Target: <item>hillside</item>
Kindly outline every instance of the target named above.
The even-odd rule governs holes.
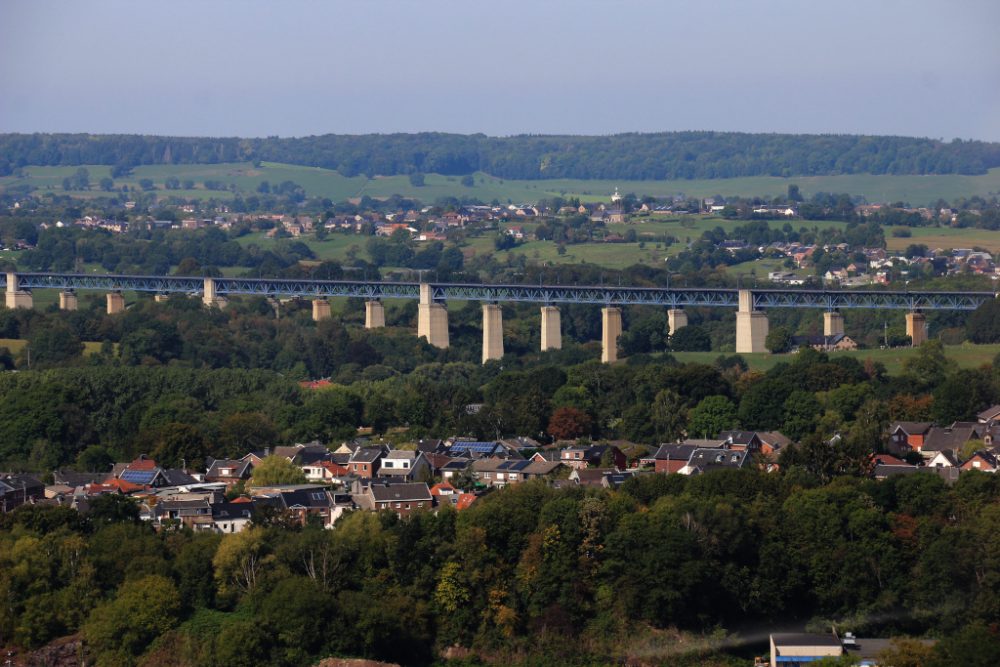
[[[117,165],[119,169],[158,164],[209,164],[244,161],[267,161],[333,169],[348,177],[424,173],[463,175],[481,171],[504,179],[602,179],[647,180],[714,179],[759,176],[779,177],[854,174],[980,174],[1000,165],[1000,144],[975,141],[942,142],[933,139],[884,136],[760,134],[709,132],[675,132],[667,133],[594,136],[528,135],[497,137],[435,133],[368,135],[327,135],[293,138],[204,138],[121,135],[61,134],[0,134],[0,177],[24,166]]]

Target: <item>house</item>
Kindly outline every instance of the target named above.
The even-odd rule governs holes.
[[[211,530],[213,526],[212,519],[212,512],[209,500],[205,498],[196,498],[198,499],[163,500],[150,507],[150,518],[157,527],[163,526],[164,522],[175,523],[197,530]]]
[[[335,506],[333,495],[328,491],[322,488],[313,486],[278,492],[277,497],[280,498],[281,508],[293,516],[304,526],[312,518],[320,522],[324,528],[332,528],[334,522],[337,517],[333,511]]]
[[[726,440],[728,449],[740,451],[747,451],[752,454],[760,450],[762,446],[762,441],[756,432],[732,430],[734,431],[724,431],[719,434],[717,438]]]
[[[699,448],[692,452],[691,456],[686,466],[678,471],[682,474],[700,474],[720,469],[739,469],[744,467],[749,458],[748,452],[713,448]]]
[[[571,468],[598,467],[609,453],[616,469],[625,469],[627,461],[625,455],[617,446],[604,444],[585,446],[575,446],[564,448],[560,454],[560,461]]]
[[[250,522],[252,518],[253,504],[246,502],[237,503],[233,502],[224,502],[211,504],[212,525],[215,532],[226,534],[241,532]]]
[[[0,473],[0,510],[8,512],[25,503],[32,503],[45,499],[45,486],[42,482],[30,475],[17,473]]]
[[[994,405],[978,414],[977,418],[980,423],[988,423],[995,420],[1000,419],[1000,405]]]
[[[346,477],[350,474],[349,469],[347,464],[341,464],[331,460],[324,460],[306,464],[301,466],[307,481],[312,482],[328,484],[335,482],[339,478]]]
[[[554,474],[560,469],[565,467],[562,462],[550,461],[541,462],[532,460],[514,460],[492,457],[488,459],[480,459],[472,462],[472,472],[475,479],[486,486],[502,487],[511,484],[519,483],[537,478],[550,476]]]
[[[654,462],[654,471],[657,473],[676,473],[686,466],[693,452],[699,448],[695,445],[677,444],[662,444],[653,456]]]
[[[556,448],[550,448],[548,449],[542,449],[533,453],[529,460],[540,461],[561,461],[561,451]]]
[[[470,470],[472,463],[471,459],[463,459],[459,458],[450,460],[440,468],[440,476],[445,480],[451,480],[457,476],[465,474]]]
[[[430,464],[420,451],[399,450],[390,450],[381,458],[377,476],[382,477],[393,477],[412,481],[431,476]]]
[[[942,451],[936,453],[926,464],[928,468],[951,468],[958,467],[960,463],[951,451]]]
[[[228,486],[234,485],[240,481],[248,480],[252,474],[252,466],[250,460],[220,459],[208,459],[207,471],[204,478],[206,482],[215,483],[224,483]]]
[[[857,342],[842,332],[837,334],[829,335],[791,336],[792,349],[797,349],[803,347],[808,347],[820,351],[845,350],[854,350],[858,349]]]
[[[783,633],[770,635],[770,667],[798,667],[805,664],[831,657],[838,657],[844,655],[844,648],[839,638],[834,634]]]
[[[370,479],[375,477],[379,469],[382,457],[386,451],[381,447],[360,447],[351,456],[348,463],[348,469],[350,474],[363,478]]]
[[[521,457],[516,451],[506,446],[500,441],[486,441],[456,440],[451,443],[446,453],[450,456],[476,459],[492,457],[515,458]]]
[[[964,472],[972,470],[978,470],[984,472],[996,473],[1000,465],[1000,459],[992,453],[984,450],[978,450],[968,460],[961,464],[960,469]]]
[[[568,480],[580,486],[602,486],[603,478],[605,474],[613,472],[613,468],[574,468],[570,473]]]
[[[933,458],[938,452],[944,451],[957,452],[961,451],[964,445],[971,440],[981,439],[985,433],[985,425],[973,422],[957,422],[948,427],[933,427],[929,430],[919,451],[927,459]]]
[[[601,485],[605,488],[611,490],[616,490],[623,484],[630,479],[631,479],[637,474],[633,471],[616,471],[606,472],[602,478]]]
[[[781,451],[781,449],[791,444],[791,440],[779,432],[757,432],[758,437],[761,441],[761,445],[760,452],[766,456],[772,457]]]
[[[364,492],[355,496],[355,501],[359,507],[375,511],[391,510],[401,517],[407,516],[413,512],[424,509],[430,509],[433,505],[433,498],[430,491],[425,483],[413,483],[385,484],[374,482],[366,488]]]
[[[890,425],[889,434],[889,445],[893,451],[905,453],[911,451],[920,451],[924,445],[924,441],[928,433],[933,426],[932,422],[896,422]]]

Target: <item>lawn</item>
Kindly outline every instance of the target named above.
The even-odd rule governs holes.
[[[862,362],[867,359],[883,363],[890,374],[899,375],[902,371],[904,361],[916,354],[917,348],[897,348],[884,350],[878,349],[833,352],[829,353],[831,357],[843,356],[856,358]],[[962,368],[974,368],[986,364],[991,364],[995,356],[1000,353],[1000,344],[978,345],[964,343],[960,345],[945,346],[946,356],[955,362]],[[781,362],[790,362],[794,360],[794,354],[773,355],[768,353],[741,354],[752,369],[766,371]],[[720,352],[677,352],[672,355],[681,362],[696,362],[710,364],[720,356]]]
[[[245,192],[254,192],[259,184],[266,180],[273,186],[289,180],[301,185],[309,195],[329,197],[336,202],[366,196],[382,198],[397,194],[430,203],[441,197],[476,198],[483,201],[497,201],[503,204],[533,202],[554,196],[577,197],[584,201],[605,201],[616,188],[621,192],[664,197],[678,195],[701,198],[717,195],[776,195],[786,193],[789,184],[796,183],[806,197],[819,192],[844,192],[863,196],[870,201],[905,201],[915,205],[924,205],[936,200],[976,195],[987,197],[1000,194],[1000,167],[979,176],[951,175],[852,175],[793,177],[754,177],[673,181],[631,181],[559,179],[530,181],[501,179],[484,173],[475,173],[473,186],[462,186],[460,177],[427,173],[423,187],[412,186],[407,176],[346,177],[333,170],[266,162],[256,166],[250,163],[226,163],[211,165],[155,165],[137,167],[127,178],[117,179],[116,184],[137,187],[140,179],[149,178],[157,184],[157,195],[196,198],[216,197],[231,198],[232,192],[204,190],[204,180],[215,180],[235,186]],[[7,187],[26,184],[42,189],[62,193],[62,179],[73,175],[78,167],[28,167],[25,177],[0,177],[0,192]],[[71,193],[83,197],[98,197],[97,184],[101,178],[111,174],[108,166],[87,165],[93,190]],[[169,191],[164,189],[165,180],[172,176],[196,181],[196,189]]]

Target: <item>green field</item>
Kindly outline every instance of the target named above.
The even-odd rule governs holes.
[[[0,339],[0,347],[4,347],[8,349],[12,355],[17,355],[27,344],[27,340],[21,339]],[[102,343],[98,342],[84,342],[84,355],[99,354]]]
[[[204,190],[202,184],[207,179],[234,185],[242,191],[253,192],[264,179],[274,185],[289,180],[301,185],[309,195],[329,197],[337,202],[366,195],[382,198],[397,194],[430,202],[444,196],[471,197],[484,201],[523,203],[554,196],[575,196],[585,201],[605,201],[616,188],[622,192],[664,197],[678,195],[700,198],[716,195],[776,195],[786,193],[788,184],[797,183],[805,196],[822,191],[861,195],[874,202],[903,200],[915,205],[924,205],[940,198],[949,200],[962,196],[980,195],[986,197],[1000,194],[1000,167],[984,175],[878,176],[865,174],[782,178],[778,177],[755,177],[674,181],[581,180],[567,179],[530,181],[501,179],[482,173],[475,174],[473,187],[462,186],[459,177],[428,174],[422,187],[412,186],[407,176],[367,177],[344,177],[334,170],[263,162],[258,168],[249,163],[223,163],[212,165],[161,165],[137,167],[132,174],[115,184],[138,188],[139,179],[150,178],[157,184],[157,195],[191,198],[232,197],[232,192]],[[62,193],[62,179],[73,175],[77,167],[29,167],[25,177],[0,177],[0,189],[26,184],[47,191]],[[101,196],[97,184],[101,178],[111,174],[108,166],[88,166],[92,187],[89,191],[71,193],[83,197]],[[172,176],[197,182],[194,190],[163,190],[165,180]]]
[[[888,250],[903,250],[911,244],[925,244],[931,249],[940,248],[944,249],[981,247],[993,252],[1000,252],[1000,231],[970,228],[954,228],[916,227],[911,230],[912,236],[908,238],[897,238],[892,236],[890,231],[886,229],[886,241]]]
[[[883,363],[890,374],[898,374],[902,372],[904,361],[917,353],[917,348],[897,348],[884,350],[878,349],[833,352],[829,353],[831,357],[853,357],[861,361],[868,359]],[[960,345],[945,346],[946,356],[963,368],[975,368],[985,364],[991,364],[995,356],[1000,353],[1000,344],[978,345],[964,343]],[[781,362],[794,362],[794,354],[773,355],[768,353],[741,354],[752,369],[766,371]],[[679,361],[711,364],[720,356],[720,352],[676,352],[672,355]]]

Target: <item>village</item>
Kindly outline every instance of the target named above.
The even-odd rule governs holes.
[[[464,438],[426,439],[396,448],[361,438],[331,448],[317,441],[252,451],[237,459],[209,459],[204,469],[162,467],[146,455],[115,464],[110,472],[53,471],[48,485],[30,473],[0,473],[0,508],[7,513],[26,503],[65,506],[86,514],[93,499],[108,494],[129,497],[140,506],[140,518],[158,530],[183,528],[227,534],[242,531],[254,521],[276,514],[302,526],[312,522],[330,530],[347,511],[391,512],[399,517],[449,507],[460,512],[502,487],[538,480],[555,488],[592,487],[614,491],[633,477],[645,475],[703,475],[722,470],[758,469],[773,473],[779,469],[778,455],[793,442],[780,432],[724,431],[713,438],[688,438],[654,447],[623,441],[591,443],[563,441],[547,446],[527,437],[481,441]],[[876,481],[902,475],[925,474],[940,476],[949,486],[970,471],[997,473],[1000,468],[1000,404],[981,412],[976,421],[939,425],[929,422],[894,422],[886,433],[884,452],[872,455],[867,474]],[[267,460],[301,478],[294,483],[272,483],[256,480],[253,473]],[[836,434],[827,444],[832,447],[841,436]]]

